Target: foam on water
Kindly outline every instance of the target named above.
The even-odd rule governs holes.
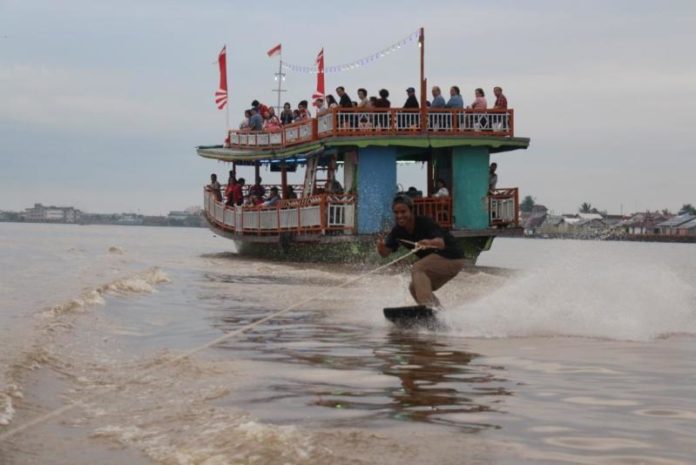
[[[587,256],[573,255],[551,261],[506,279],[489,278],[495,284],[492,288],[486,275],[465,279],[457,289],[442,289],[447,293],[464,294],[475,291],[460,288],[469,284],[486,286],[487,292],[475,300],[450,306],[442,315],[455,334],[470,337],[580,336],[625,340],[648,340],[672,334],[696,334],[696,281],[691,270],[680,270],[663,263],[648,261],[643,257],[623,257],[619,263],[610,257],[593,254],[589,262]]]

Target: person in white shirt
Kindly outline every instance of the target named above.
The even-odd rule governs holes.
[[[438,179],[437,183],[437,187],[438,189],[434,195],[434,197],[447,197],[450,195],[445,183],[443,179]]]

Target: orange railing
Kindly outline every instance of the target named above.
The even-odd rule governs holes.
[[[227,231],[238,234],[267,235],[276,235],[284,232],[324,234],[328,232],[338,232],[355,233],[355,210],[356,198],[354,194],[322,194],[293,199],[282,199],[275,207],[253,206],[229,206],[220,201],[216,200],[214,193],[207,190],[204,193],[204,209],[208,221]]]
[[[442,227],[446,229],[451,229],[453,224],[452,219],[452,197],[422,197],[413,199],[415,215],[428,216],[432,218]]]
[[[489,195],[489,220],[491,226],[508,226],[512,225],[519,226],[519,197],[518,188],[500,188],[492,191]]]
[[[429,109],[423,114],[419,109],[381,108],[334,108],[318,115],[310,120],[293,123],[273,132],[260,131],[234,130],[229,131],[231,148],[278,149],[331,137],[383,136],[428,134],[442,136],[483,136],[512,137],[514,133],[514,110]]]

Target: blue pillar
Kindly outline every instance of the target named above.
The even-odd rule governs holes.
[[[391,211],[391,203],[396,192],[396,147],[369,147],[358,150],[357,181],[357,198],[358,206],[357,225],[359,234],[371,234],[383,231],[393,223],[393,215]]]
[[[487,148],[477,147],[454,147],[452,154],[452,178],[453,211],[455,218],[455,229],[484,229],[489,227],[487,198],[489,175],[489,152]]]

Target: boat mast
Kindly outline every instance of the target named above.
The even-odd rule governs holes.
[[[285,79],[286,74],[282,71],[282,50],[281,48],[280,56],[278,72],[275,75],[275,80],[277,81],[278,85],[277,89],[273,89],[272,91],[277,93],[277,97],[276,116],[280,117],[281,109],[281,93],[286,91],[286,89],[282,89],[282,83]]]

